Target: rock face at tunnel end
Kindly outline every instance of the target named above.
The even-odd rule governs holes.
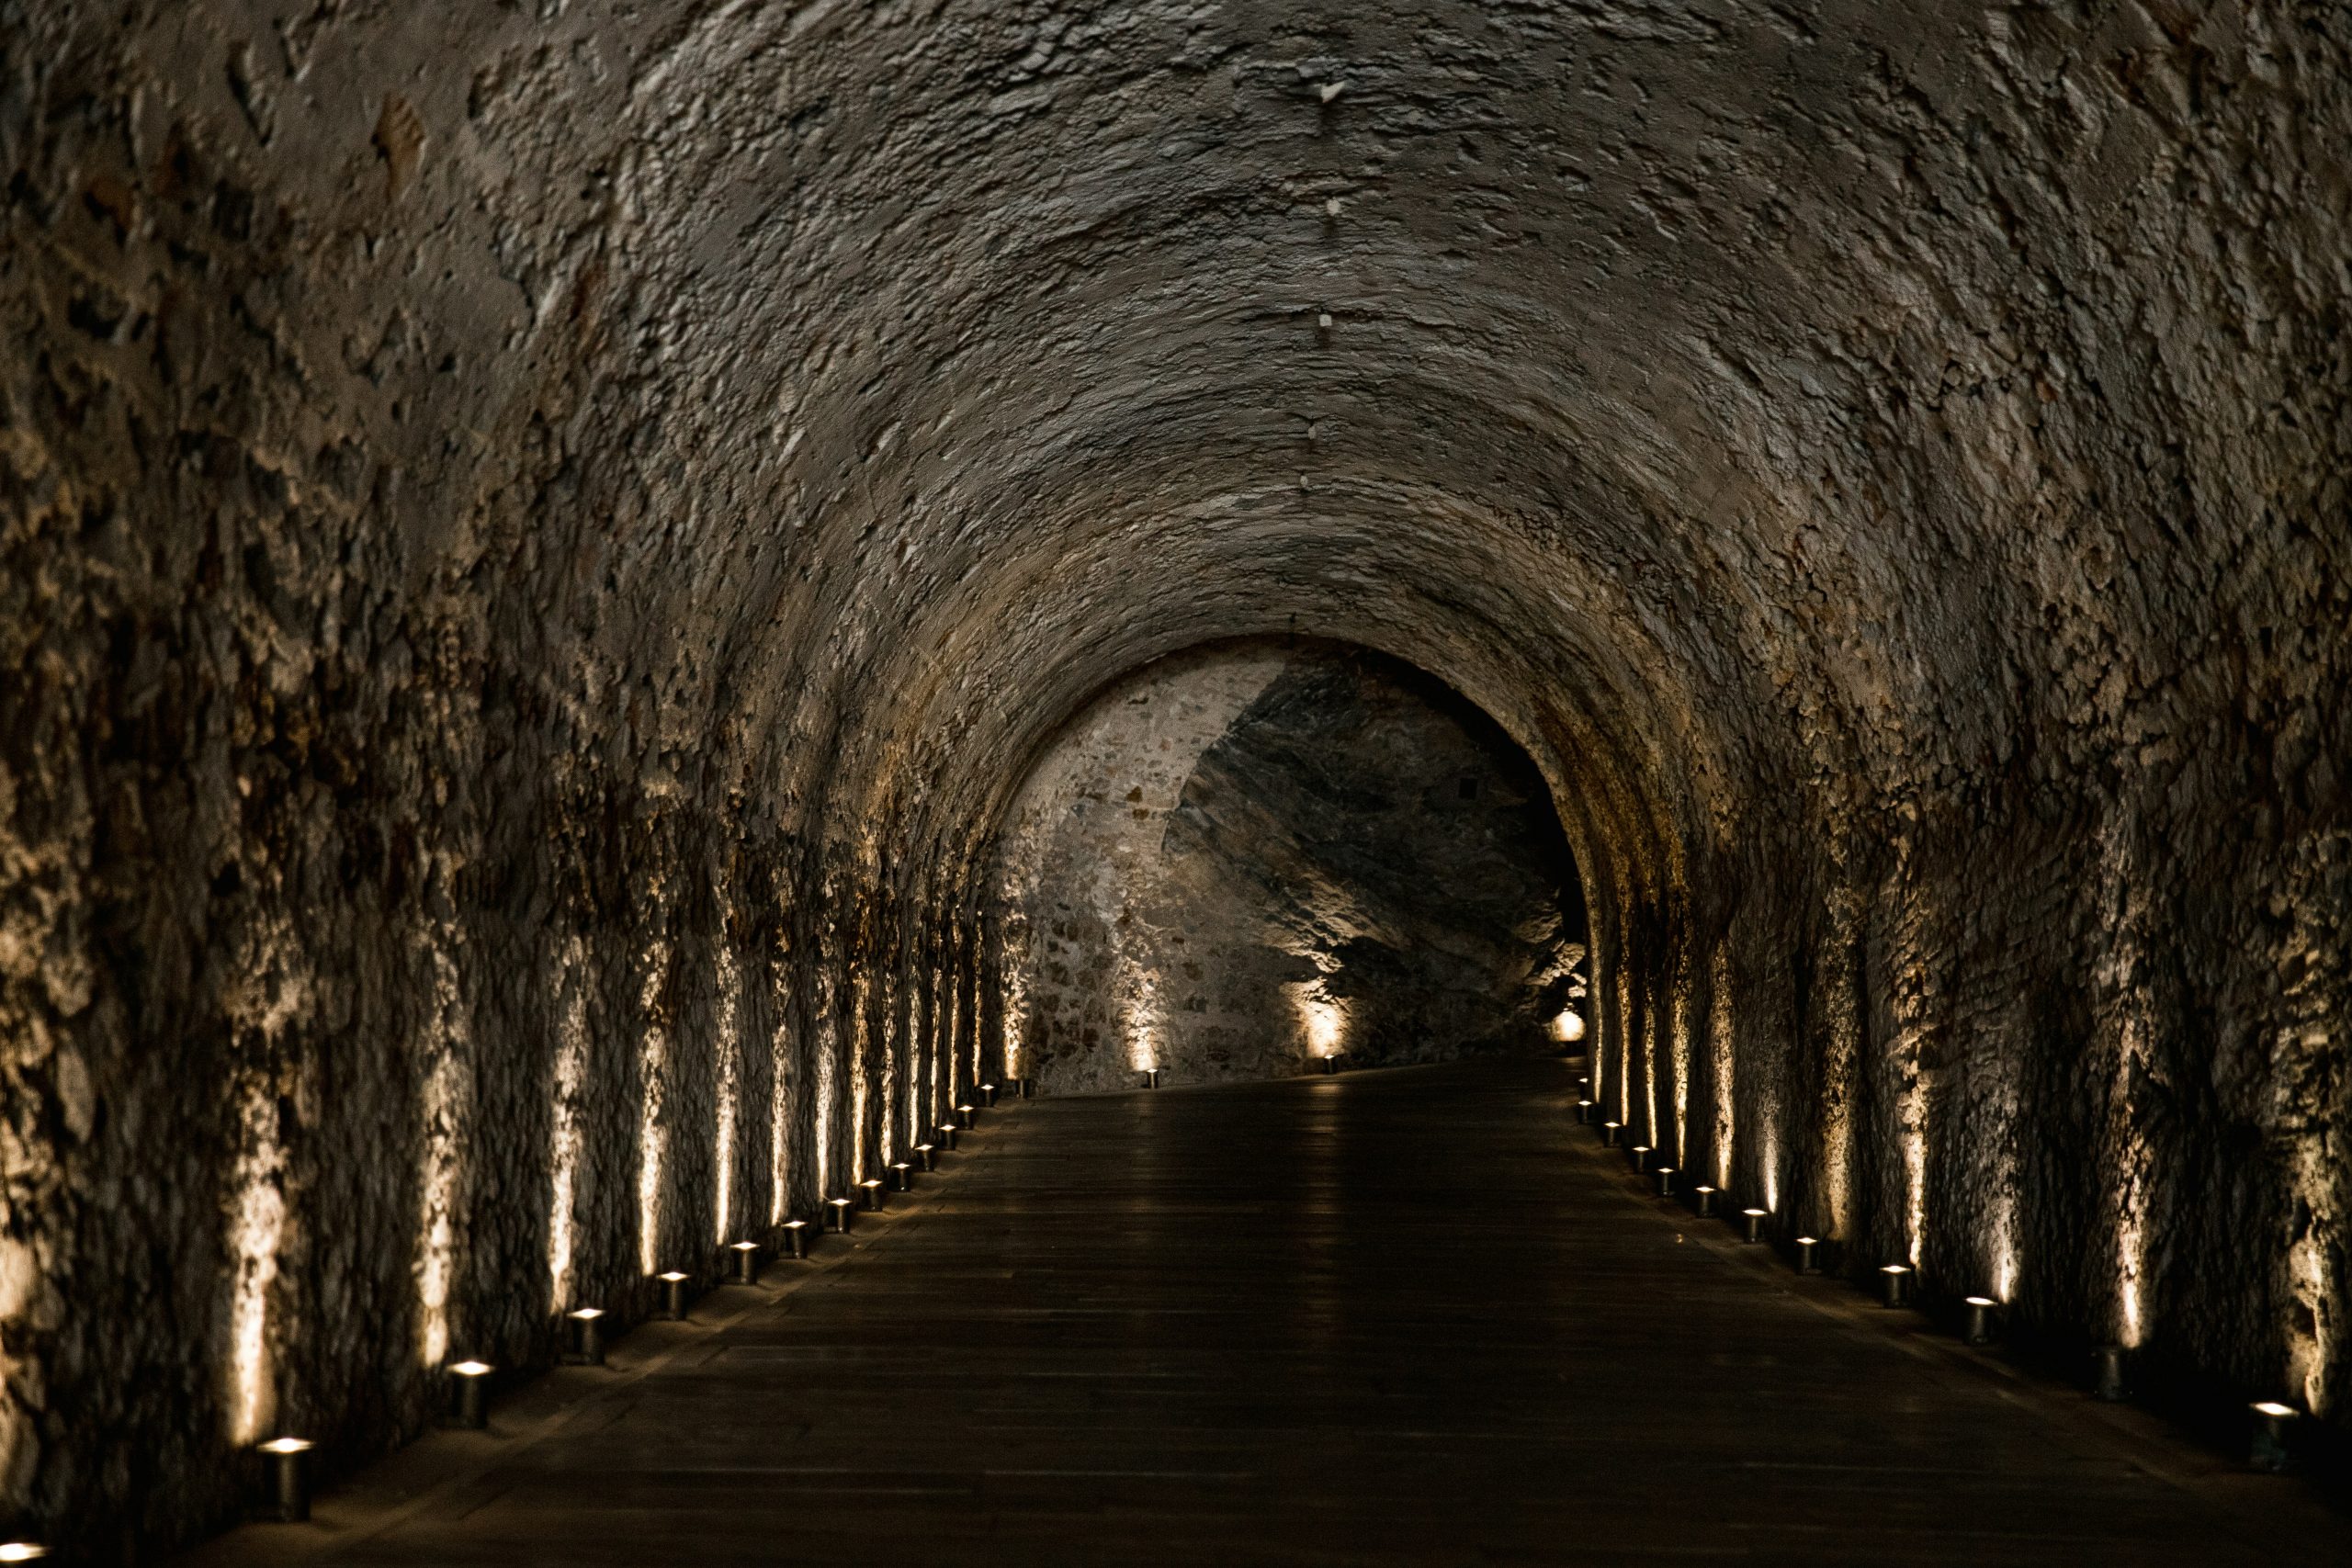
[[[1057,738],[1010,815],[1002,874],[1009,1066],[1049,1092],[1133,1088],[1146,1067],[1170,1085],[1258,1077],[1309,1069],[1329,1056],[1352,1066],[1391,1066],[1479,1053],[1553,1050],[1547,1028],[1581,986],[1582,902],[1555,809],[1536,767],[1487,716],[1426,674],[1366,651],[1259,644],[1204,650],[1166,660],[1105,692]]]

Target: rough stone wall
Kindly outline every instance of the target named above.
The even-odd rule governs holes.
[[[1363,1067],[1452,1058],[1471,1051],[1544,1051],[1584,952],[1576,880],[1540,773],[1489,720],[1419,672],[1368,652],[1256,645],[1212,649],[1160,661],[1099,696],[1057,739],[1024,785],[1008,818],[1000,886],[1004,916],[1008,1066],[1050,1093],[1135,1088],[1148,1066],[1170,1085],[1255,1078],[1309,1071],[1320,1056]]]
[[[1916,1255],[1931,1292],[1992,1288],[2035,1333],[2133,1341],[2148,1382],[2285,1397],[2346,1420],[2347,950],[2352,16],[2324,3],[1609,0],[1564,6],[570,3],[431,7],[360,0],[0,1],[0,1499],[101,1560],[203,1529],[234,1508],[250,1385],[345,1463],[412,1432],[434,1396],[427,1327],[523,1365],[553,1336],[552,1235],[569,1216],[572,1292],[626,1302],[642,1269],[784,1179],[811,1193],[989,1052],[1003,1006],[981,899],[997,825],[1044,741],[1106,680],[1208,638],[1294,630],[1375,647],[1431,671],[1497,717],[1545,771],[1590,898],[1604,1088],[1645,1132],[1868,1263]]]

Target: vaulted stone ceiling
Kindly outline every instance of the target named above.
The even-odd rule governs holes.
[[[88,6],[0,4],[7,238],[0,264],[0,1063],[8,1086],[0,1484],[44,1518],[140,1493],[127,1534],[160,1540],[222,1517],[233,1444],[294,1416],[355,1453],[418,1424],[450,1342],[544,1357],[560,1298],[633,1290],[644,1265],[788,1207],[889,1141],[915,1059],[987,1060],[992,1026],[984,869],[1002,812],[1055,727],[1121,673],[1203,639],[1285,630],[1363,643],[1422,665],[1488,708],[1547,772],[1592,900],[1604,1096],[1784,1215],[1951,1289],[1996,1288],[2056,1337],[2123,1337],[2156,1362],[2342,1412],[2346,1192],[2346,474],[2352,474],[2352,19],[2332,4],[1007,5],[152,3]],[[170,1483],[145,1487],[77,1447],[75,1420],[173,1436]],[[340,1302],[405,1303],[349,1345],[303,1337]],[[417,1345],[415,1387],[381,1389],[383,1346]]]

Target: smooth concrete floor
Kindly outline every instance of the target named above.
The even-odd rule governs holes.
[[[200,1564],[1122,1563],[1641,1563],[1717,1559],[1811,1564],[2260,1564],[2352,1562],[2352,1534],[2303,1482],[2250,1474],[2141,1414],[2017,1372],[1834,1280],[1795,1278],[1766,1249],[1652,1197],[1568,1115],[1570,1069],[1550,1061],[1471,1065],[1019,1104],[989,1113],[944,1172],[807,1265],[774,1264],[763,1289],[713,1292],[690,1325],[648,1324],[621,1340],[610,1368],[558,1371],[502,1400],[488,1434],[437,1433],[324,1497],[314,1524],[246,1526],[194,1554]]]

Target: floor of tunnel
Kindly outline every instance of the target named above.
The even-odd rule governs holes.
[[[500,1405],[489,1434],[440,1434],[380,1470],[324,1502],[313,1525],[245,1527],[193,1555],[194,1563],[842,1562],[895,1551],[931,1562],[1633,1563],[1680,1557],[1816,1563],[2267,1563],[2340,1561],[2343,1529],[2295,1481],[2247,1474],[2134,1413],[2009,1373],[1831,1280],[1804,1280],[1640,1192],[1622,1164],[1571,1124],[1567,1070],[1544,1061],[1477,1064],[1019,1104],[992,1112],[944,1174],[812,1265],[775,1264],[788,1293],[718,1292],[690,1325],[646,1325],[624,1341],[612,1371],[567,1369]]]

